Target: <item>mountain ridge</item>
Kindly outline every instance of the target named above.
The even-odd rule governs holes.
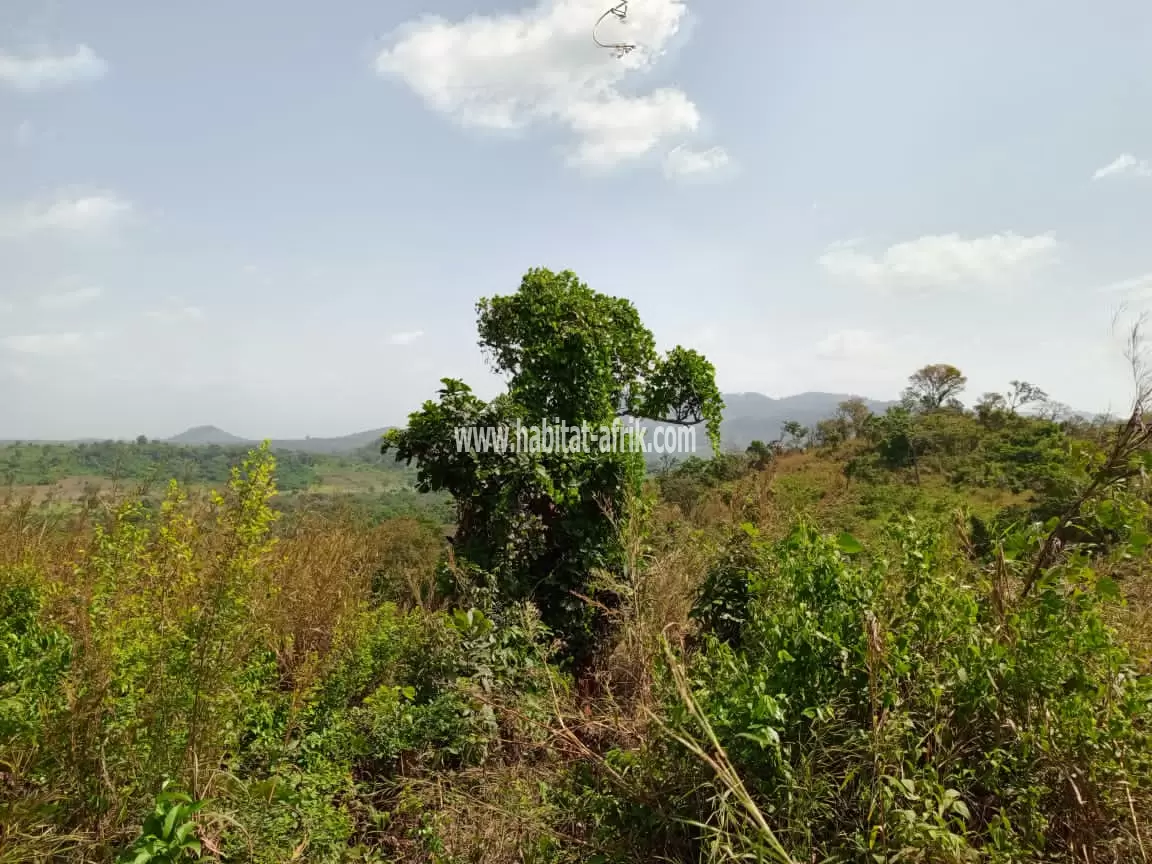
[[[743,449],[754,439],[768,441],[780,438],[782,424],[791,419],[808,426],[833,415],[839,403],[850,398],[854,398],[853,394],[810,391],[783,397],[773,397],[753,391],[723,394],[725,408],[721,431],[722,447]],[[336,453],[356,450],[374,443],[392,426],[328,438],[271,439],[272,449],[320,453]],[[209,425],[194,427],[164,441],[171,443],[195,446],[212,444],[255,445],[260,439],[245,439]],[[896,402],[863,398],[871,411],[881,412]],[[707,453],[709,449],[706,437],[700,433],[697,437],[696,453]]]

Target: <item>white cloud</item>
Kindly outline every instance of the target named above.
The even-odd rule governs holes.
[[[86,286],[74,290],[45,295],[40,298],[40,304],[45,307],[54,309],[73,308],[85,304],[102,296],[103,292],[102,288],[98,286]]]
[[[1112,177],[1128,176],[1135,177],[1152,177],[1152,163],[1144,159],[1137,159],[1133,154],[1125,152],[1108,164],[1098,169],[1093,175],[1093,179],[1097,180]]]
[[[408,345],[413,343],[419,339],[424,335],[424,331],[420,330],[406,331],[394,333],[388,338],[391,345]]]
[[[405,24],[393,33],[374,63],[378,74],[402,79],[431,109],[448,116],[464,126],[494,130],[520,130],[536,124],[551,124],[568,130],[577,137],[569,161],[590,168],[606,168],[646,154],[664,142],[697,130],[701,118],[695,104],[678,88],[659,88],[640,95],[625,95],[620,88],[625,79],[643,74],[668,48],[687,12],[683,0],[650,0],[630,6],[626,23],[609,18],[604,25],[604,39],[626,39],[639,47],[620,58],[593,43],[591,26],[605,10],[604,0],[540,0],[536,6],[514,13],[472,16],[456,23],[434,15]]]
[[[701,151],[682,146],[674,149],[666,156],[664,166],[666,175],[670,177],[695,177],[712,174],[725,168],[731,163],[726,149],[718,146]]]
[[[205,317],[202,308],[192,305],[187,305],[160,309],[151,310],[146,313],[148,317],[163,323],[171,323],[200,321]]]
[[[1098,291],[1105,293],[1112,293],[1125,294],[1132,297],[1145,298],[1152,298],[1152,271],[1145,274],[1116,282],[1102,287]]]
[[[0,81],[15,89],[23,91],[33,91],[63,86],[73,83],[101,78],[107,70],[107,65],[88,45],[79,45],[71,53],[61,54],[44,53],[28,56],[19,56],[0,51]]]
[[[133,209],[131,203],[110,192],[97,192],[84,195],[62,193],[50,200],[34,201],[0,214],[0,239],[16,239],[43,234],[59,234],[77,236],[100,236],[109,233],[129,217]]]
[[[929,235],[890,246],[877,256],[860,250],[858,240],[833,244],[827,248],[819,260],[823,269],[831,276],[857,280],[877,287],[939,287],[960,284],[992,284],[1023,276],[1041,264],[1051,259],[1059,245],[1052,235],[1023,236],[1010,232],[966,239],[957,234]]]
[[[879,335],[871,331],[859,329],[846,329],[831,333],[816,343],[816,353],[819,357],[838,360],[872,360],[887,356],[890,348]]]
[[[2,340],[5,347],[16,353],[44,356],[55,356],[80,352],[90,348],[104,338],[103,332],[82,333],[78,332],[31,334],[7,337]]]

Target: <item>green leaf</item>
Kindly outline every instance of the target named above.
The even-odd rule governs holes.
[[[836,537],[836,542],[839,549],[846,554],[857,554],[863,551],[863,546],[855,537],[846,532],[842,532]]]
[[[165,840],[171,837],[175,826],[176,821],[182,814],[183,807],[179,806],[175,806],[168,811],[163,824],[162,836]]]
[[[755,731],[738,733],[737,737],[748,739],[758,744],[763,749],[778,746],[780,742],[779,735],[776,730],[770,727],[763,727]]]
[[[1096,585],[1096,591],[1102,598],[1109,599],[1118,599],[1121,595],[1119,587],[1115,580],[1110,577],[1105,576],[1098,579]]]

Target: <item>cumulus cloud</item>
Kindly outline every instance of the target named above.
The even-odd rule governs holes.
[[[1093,175],[1094,180],[1104,179],[1114,177],[1152,177],[1152,163],[1144,159],[1138,159],[1132,154],[1127,152],[1118,156],[1115,160],[1100,168]]]
[[[664,165],[666,176],[684,178],[710,175],[722,170],[730,164],[730,159],[726,149],[718,146],[703,150],[695,150],[683,145],[674,149],[666,156]]]
[[[687,14],[683,0],[650,0],[630,6],[626,23],[611,18],[604,24],[606,40],[624,39],[639,46],[624,57],[616,57],[591,41],[592,24],[605,11],[603,0],[541,0],[536,6],[513,13],[473,16],[458,22],[434,15],[405,24],[393,33],[375,60],[376,73],[403,81],[433,110],[450,117],[463,126],[494,130],[519,130],[538,124],[558,125],[576,136],[568,158],[574,163],[591,169],[606,168],[647,154],[665,142],[695,131],[700,123],[699,110],[684,92],[675,88],[658,88],[642,94],[626,94],[620,87],[628,79],[638,77],[665,53]]]
[[[89,349],[104,338],[104,334],[100,332],[85,333],[81,332],[65,332],[61,333],[49,333],[29,334],[5,337],[2,342],[5,347],[16,353],[44,356],[56,356],[76,353]]]
[[[818,260],[825,272],[834,277],[856,280],[876,287],[946,287],[961,284],[994,284],[1025,275],[1054,256],[1059,244],[1051,235],[1024,236],[1010,232],[965,238],[957,234],[929,235],[893,245],[878,254],[862,251],[858,241],[831,244]]]
[[[104,290],[99,286],[86,286],[73,290],[43,295],[40,299],[40,305],[46,308],[57,309],[72,308],[83,305],[97,299],[102,296]]]
[[[133,211],[131,203],[110,192],[97,192],[81,195],[62,193],[51,199],[31,202],[4,212],[0,210],[0,239],[20,239],[36,235],[53,234],[94,237],[107,234],[125,221]]]
[[[421,338],[425,333],[421,330],[416,330],[412,331],[404,331],[391,334],[389,338],[390,345],[409,345]]]
[[[0,50],[0,82],[20,91],[34,91],[64,86],[78,82],[100,79],[107,72],[107,65],[89,46],[81,44],[68,53],[44,53],[17,55]]]

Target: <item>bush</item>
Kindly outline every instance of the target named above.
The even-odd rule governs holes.
[[[777,545],[756,544],[760,567],[743,578],[751,592],[738,645],[721,635],[731,619],[701,617],[709,627],[701,650],[687,659],[696,698],[750,792],[798,858],[922,860],[1046,860],[1088,849],[1098,860],[1127,861],[1141,854],[1130,828],[1126,789],[1149,777],[1147,720],[1152,688],[1101,617],[1108,586],[1079,563],[1041,594],[1006,611],[1002,587],[987,582],[950,551],[939,530],[907,518],[891,527],[891,554],[867,557],[853,538],[824,536],[803,524]],[[699,734],[681,702],[672,696],[666,709],[679,729]],[[714,804],[697,795],[691,818],[713,825]],[[701,597],[706,609],[713,586],[710,581]]]

